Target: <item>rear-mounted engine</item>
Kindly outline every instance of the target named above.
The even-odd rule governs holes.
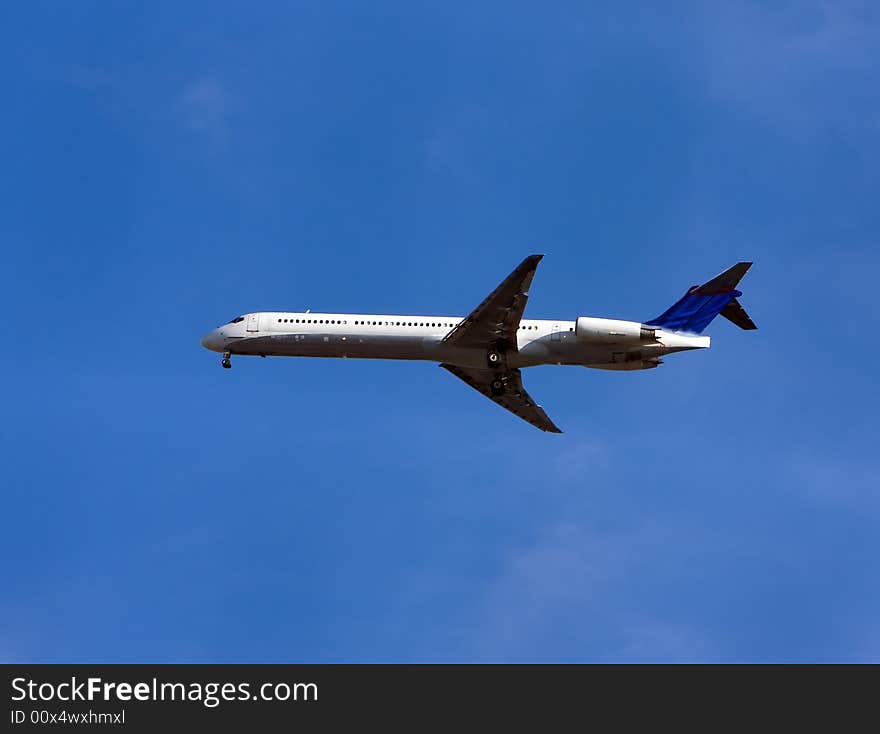
[[[656,330],[637,322],[589,317],[579,317],[576,322],[576,336],[579,341],[597,343],[635,343],[656,341]]]

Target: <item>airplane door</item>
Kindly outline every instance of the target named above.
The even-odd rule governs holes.
[[[561,333],[558,324],[554,324],[552,328],[551,337],[551,341],[557,342],[561,340]]]
[[[249,314],[247,318],[247,332],[255,332],[259,330],[259,314]]]

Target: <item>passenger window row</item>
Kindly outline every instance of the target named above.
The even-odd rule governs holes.
[[[456,324],[431,322],[396,322],[366,321],[360,320],[353,323],[357,325],[390,326],[422,326],[436,328],[453,328]],[[348,320],[318,319],[306,319],[278,318],[277,323],[317,324],[346,325]],[[538,327],[534,325],[520,325],[519,330],[537,330]],[[235,321],[244,320],[240,318]]]
[[[416,327],[420,326],[438,328],[451,328],[455,325],[448,323],[426,322],[394,322],[372,321],[354,321],[355,325],[398,326],[403,326]]]

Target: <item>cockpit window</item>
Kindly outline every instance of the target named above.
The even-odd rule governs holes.
[[[245,316],[239,316],[227,322],[230,324],[238,323],[244,321]]]

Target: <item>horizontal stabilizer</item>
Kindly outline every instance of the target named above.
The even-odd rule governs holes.
[[[719,314],[726,318],[734,324],[744,330],[752,330],[757,329],[756,325],[736,298],[733,298],[723,310]]]
[[[752,262],[740,262],[730,268],[706,283],[697,288],[696,292],[701,294],[712,295],[724,293],[734,290],[751,266]]]

